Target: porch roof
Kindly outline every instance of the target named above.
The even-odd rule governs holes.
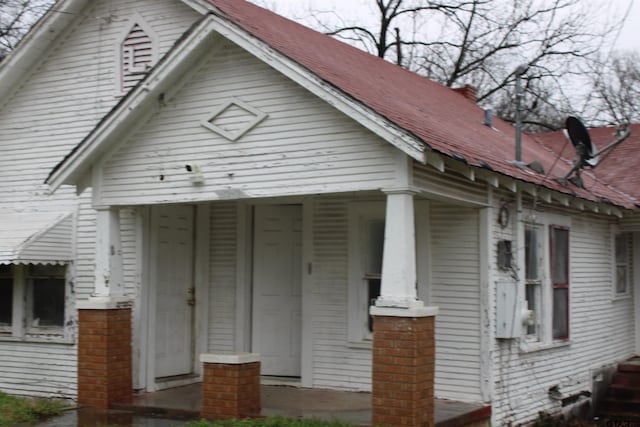
[[[38,212],[0,212],[0,264],[57,264],[72,261],[72,215],[68,213]]]

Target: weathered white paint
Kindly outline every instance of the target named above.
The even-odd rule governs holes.
[[[383,263],[382,268],[381,295],[376,301],[376,306],[387,307],[409,308],[421,305],[417,298],[417,293],[414,208],[413,199],[414,193],[407,190],[387,190]]]
[[[40,212],[15,212],[0,212],[0,264],[57,263],[67,263],[73,260],[72,232],[73,228],[73,217],[70,213]]]
[[[436,397],[467,401],[482,402],[481,351],[482,328],[481,323],[481,283],[479,215],[478,209],[432,202],[430,215],[431,239],[430,253],[432,270],[429,288],[430,294],[429,305],[439,307],[439,314],[436,318],[436,358],[435,391]]]
[[[73,284],[66,307],[69,323],[65,330],[64,338],[18,341],[0,337],[0,389],[16,394],[76,396],[76,347],[72,343],[76,336],[76,313],[75,300],[86,300],[94,291],[95,214],[91,207],[91,191],[85,191],[79,199],[71,187],[63,187],[51,196],[43,182],[49,172],[120,99],[116,94],[116,36],[122,32],[128,16],[139,13],[158,34],[158,54],[163,55],[200,15],[189,7],[175,0],[141,0],[80,1],[62,1],[51,14],[52,20],[42,23],[21,43],[21,47],[2,63],[0,85],[0,133],[2,137],[0,163],[0,210],[51,212],[75,212],[75,220],[71,224],[73,236],[70,248],[75,255],[71,270]],[[125,261],[125,293],[133,295],[137,286],[134,263],[128,257]],[[122,251],[127,252],[136,239],[123,222]],[[139,304],[135,304],[134,319],[138,314]]]
[[[210,271],[208,352],[215,353],[227,351],[236,351],[235,335],[241,333],[237,329],[235,308],[237,276],[237,265],[244,265],[244,258],[237,258],[238,236],[237,222],[238,206],[233,202],[223,202],[210,204],[211,216],[210,221]],[[247,311],[242,314],[251,313]]]
[[[535,419],[539,411],[556,412],[561,410],[561,403],[549,397],[549,388],[557,385],[563,396],[571,396],[583,391],[591,391],[593,377],[599,368],[623,359],[631,355],[636,349],[634,328],[630,319],[634,318],[633,300],[629,298],[611,300],[611,279],[612,273],[610,228],[613,218],[587,214],[571,215],[571,211],[565,211],[563,215],[571,217],[570,242],[570,341],[561,345],[554,344],[538,347],[538,351],[526,351],[519,340],[495,340],[493,345],[494,389],[492,422],[497,425],[516,424]],[[496,246],[499,239],[512,239],[511,225],[505,229],[496,226],[493,236],[492,258],[496,256]],[[543,212],[536,212],[526,199],[523,203],[523,219],[530,219],[553,213],[547,206]],[[496,280],[509,279],[510,272],[495,271]],[[511,209],[513,220],[513,205],[511,200],[502,195],[496,198],[498,208],[500,197]]]
[[[152,263],[151,268],[155,274],[152,278],[155,294],[155,316],[154,320],[155,338],[155,378],[190,374],[193,372],[194,352],[194,326],[195,288],[193,275],[194,267],[194,222],[195,211],[193,206],[185,205],[157,206],[152,208]]]
[[[301,207],[297,205],[276,205],[266,206],[260,205],[255,208],[254,224],[253,277],[252,281],[253,295],[252,351],[261,355],[261,371],[263,375],[288,376],[299,377],[301,373],[302,310],[302,216]]]
[[[423,165],[414,161],[413,172],[413,185],[426,197],[433,200],[447,201],[464,204],[486,206],[487,204],[487,184],[476,181],[469,181],[468,178],[456,173],[447,173],[441,172],[428,165]]]
[[[97,211],[97,220],[95,262],[94,291],[92,296],[99,297],[117,297],[124,296],[125,292],[123,279],[122,252],[120,234],[120,218],[119,211],[114,209],[105,209]]]
[[[168,100],[139,131],[129,136],[105,164],[99,204],[141,204],[171,201],[217,200],[368,189],[373,190],[393,183],[396,175],[395,148],[372,134],[306,91],[232,44],[223,42],[173,98]],[[216,107],[224,104],[234,97],[268,114],[267,118],[236,141],[231,141],[201,126],[199,121]],[[193,184],[187,165],[198,166],[202,174],[202,184]]]

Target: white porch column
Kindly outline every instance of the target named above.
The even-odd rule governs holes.
[[[416,256],[414,210],[413,199],[415,192],[409,189],[402,189],[398,190],[384,190],[387,195],[385,229],[381,287],[380,297],[376,300],[376,307],[416,308],[424,306],[423,302],[418,300],[417,295]]]
[[[127,300],[124,297],[125,292],[121,248],[119,210],[114,208],[97,209],[96,226],[95,269],[95,276],[94,291],[92,295],[92,300]]]

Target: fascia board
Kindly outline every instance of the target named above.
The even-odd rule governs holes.
[[[426,163],[426,154],[427,146],[404,130],[372,110],[349,97],[302,66],[274,49],[266,43],[237,26],[223,19],[216,17],[213,28],[221,35],[244,49],[256,57],[325,101],[360,124],[421,163]]]
[[[0,99],[4,98],[28,72],[36,62],[40,60],[59,34],[63,32],[71,21],[75,19],[89,0],[63,0],[56,3],[35,25],[25,36],[14,50],[0,64]]]
[[[213,31],[211,23],[213,17],[209,16],[204,19],[168,57],[161,61],[144,81],[132,90],[113,111],[109,113],[60,165],[51,174],[47,180],[51,193],[64,184],[75,185],[86,173],[99,156],[107,151],[113,141],[130,127],[134,126],[136,122],[157,100],[158,95],[166,89],[168,92],[172,81],[188,70],[189,66],[193,61],[198,59],[198,54],[203,50]]]

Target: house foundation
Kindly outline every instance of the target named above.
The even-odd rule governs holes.
[[[131,314],[131,308],[79,308],[78,367],[78,405],[107,410],[113,403],[131,403],[133,399],[132,388],[132,354],[131,339],[132,335]]]
[[[428,307],[403,309],[395,308],[371,307],[371,313],[374,317],[372,384],[372,425],[379,426],[420,427],[431,427],[435,425],[434,409],[435,338],[434,333],[435,317],[438,308]]]
[[[259,355],[254,353],[233,353],[231,354],[204,354],[199,357],[203,365],[202,402],[202,417],[211,420],[254,417],[259,415],[261,407],[260,396],[260,368]]]

